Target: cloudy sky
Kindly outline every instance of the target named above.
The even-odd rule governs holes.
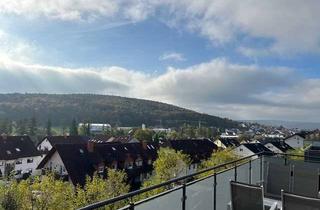
[[[86,93],[109,94],[149,99],[175,104],[202,112],[235,119],[270,119],[320,122],[320,12],[320,1],[316,0],[240,0],[59,0],[0,0],[0,93],[18,92],[51,93]]]

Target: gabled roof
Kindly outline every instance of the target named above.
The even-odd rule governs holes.
[[[164,142],[163,146],[171,147],[173,149],[177,151],[181,151],[181,152],[190,156],[193,162],[199,162],[200,160],[209,158],[213,152],[213,151],[218,149],[217,145],[215,144],[211,141],[207,139],[186,139],[184,140],[168,140]]]
[[[57,144],[86,144],[87,142],[90,138],[86,136],[48,136],[44,138],[38,145],[43,141],[46,139],[49,141],[52,146],[55,146]]]
[[[235,147],[240,145],[239,141],[237,139],[233,138],[219,138],[219,139],[221,142],[223,144],[227,147]]]
[[[244,146],[254,153],[256,154],[259,153],[267,153],[271,154],[273,152],[260,143],[244,143],[246,144],[241,144]]]
[[[286,138],[284,139],[286,140],[296,135],[301,137],[301,138],[305,139],[307,135],[307,133],[303,132],[299,132],[301,133],[296,133],[290,136],[289,136]]]
[[[145,158],[145,159],[150,157],[154,159],[157,155],[157,150],[158,146],[156,144],[152,143],[146,143],[145,147],[140,143],[111,143],[103,144],[96,143],[94,146],[94,152],[96,152],[107,162],[111,162],[115,160],[119,161],[123,161],[129,156],[133,158],[134,159],[138,157]]]
[[[280,142],[268,142],[280,150],[285,153],[289,150],[292,150],[293,148],[284,142],[282,141],[278,141]]]
[[[25,157],[30,157],[39,156],[40,154],[37,150],[35,146],[29,136],[0,136],[0,160],[12,160]]]
[[[43,168],[53,155],[56,151],[59,155],[64,165],[73,184],[75,185],[80,184],[82,187],[85,183],[86,176],[92,176],[95,170],[94,163],[97,162],[96,157],[92,157],[89,153],[85,144],[56,144],[50,151],[47,155],[40,163],[37,168],[39,169]]]
[[[268,143],[275,142],[280,142],[284,140],[280,138],[274,138],[266,137],[264,138],[259,140],[260,143],[264,145]]]

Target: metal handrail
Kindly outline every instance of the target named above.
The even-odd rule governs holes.
[[[280,153],[275,153],[261,152],[256,154],[245,157],[232,161],[215,166],[205,169],[199,171],[191,174],[172,179],[168,181],[155,185],[145,188],[130,192],[126,194],[122,195],[106,200],[101,201],[96,203],[90,204],[84,207],[79,208],[78,210],[89,210],[94,209],[108,205],[116,203],[116,202],[128,199],[140,194],[160,188],[164,186],[167,186],[173,183],[174,183],[191,178],[210,171],[224,167],[228,165],[235,165],[229,169],[231,169],[237,167],[237,163],[242,162],[240,161],[251,159],[252,157],[268,155],[277,155],[284,156],[285,158],[289,156],[300,157],[308,157],[310,158],[315,156],[301,155],[294,154]],[[262,165],[262,158],[260,161],[260,178],[261,180],[262,172],[262,168],[261,163]],[[181,185],[179,189],[183,188]],[[200,178],[203,179],[208,178],[206,177],[204,178]],[[244,162],[240,165],[245,164]],[[209,175],[212,176],[214,175]]]
[[[85,210],[94,209],[108,205],[121,201],[146,192],[163,187],[163,186],[167,186],[173,183],[174,183],[194,177],[209,171],[213,171],[214,170],[228,165],[235,164],[244,160],[246,160],[256,156],[262,155],[264,153],[262,152],[256,154],[245,157],[232,161],[225,163],[196,172],[191,174],[176,178],[170,180],[162,183],[145,188],[130,192],[126,194],[122,195],[106,200],[91,204],[84,207],[77,209],[80,210]]]

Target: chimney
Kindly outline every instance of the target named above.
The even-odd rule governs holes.
[[[95,144],[94,146],[95,143],[93,141],[89,140],[87,143],[87,148],[88,152],[92,153],[93,151],[94,153],[94,148]]]

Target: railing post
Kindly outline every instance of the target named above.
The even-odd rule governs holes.
[[[217,193],[216,189],[217,183],[216,176],[216,172],[214,172],[214,180],[213,189],[214,187],[213,196],[213,210],[216,210],[216,200],[217,194],[215,193]]]
[[[249,163],[249,184],[251,184],[252,180],[251,182],[252,178],[252,163],[250,158]]]
[[[185,182],[183,183],[182,192],[183,194],[181,199],[182,203],[182,210],[186,210],[186,198],[187,200],[186,191],[186,186]]]
[[[135,205],[134,204],[133,199],[131,196],[129,206],[129,210],[134,210]]]
[[[234,173],[234,181],[237,181],[237,164],[235,162]]]
[[[287,154],[285,154],[285,165],[287,165]]]
[[[262,179],[262,166],[263,168],[262,159],[262,155],[260,155],[260,182],[264,181]]]

